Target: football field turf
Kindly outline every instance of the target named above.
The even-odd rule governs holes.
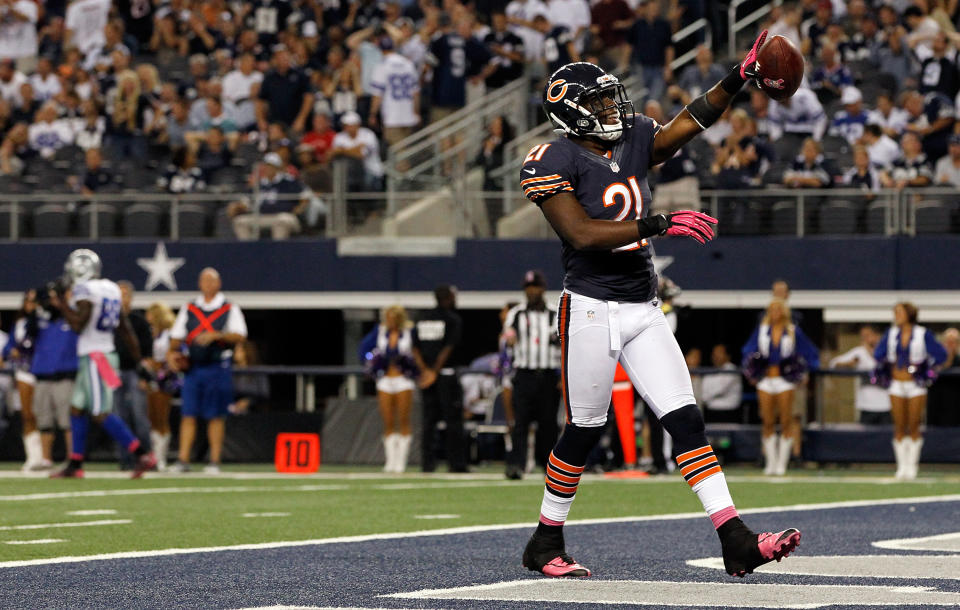
[[[309,606],[351,606],[378,607],[423,607],[429,598],[431,607],[556,607],[547,601],[558,592],[524,589],[535,576],[518,566],[523,543],[536,522],[543,485],[541,477],[530,475],[523,481],[506,481],[497,469],[466,475],[386,475],[367,469],[324,468],[315,476],[279,476],[262,467],[232,466],[220,476],[155,474],[134,482],[111,470],[92,470],[86,480],[51,480],[0,469],[0,591],[0,608],[11,600],[9,586],[29,581],[37,606],[48,607],[58,585],[39,575],[65,569],[81,595],[63,607],[114,607],[104,590],[118,572],[110,565],[204,565],[203,571],[229,565],[230,578],[255,580],[280,571],[261,586],[214,594],[202,580],[182,582],[175,599],[160,585],[143,584],[137,591],[143,601],[131,607],[264,607],[294,603]],[[769,480],[750,467],[727,469],[732,494],[747,523],[761,523],[757,528],[787,527],[780,514],[808,519],[797,558],[816,545],[818,528],[834,537],[822,549],[835,555],[855,538],[890,539],[952,535],[960,525],[960,472],[942,468],[913,483],[895,482],[882,471],[801,471],[790,477]],[[609,576],[639,578],[617,588],[621,593],[645,582],[731,581],[723,572],[701,574],[720,549],[695,495],[677,474],[642,479],[584,476],[570,518],[568,550],[597,571],[592,588]],[[447,591],[454,585],[509,587],[483,603],[456,602],[460,593],[434,598],[390,597],[428,589]],[[281,586],[285,563],[324,570],[323,585]],[[647,573],[652,563],[635,559],[650,554],[663,561],[678,552],[674,568],[686,573]],[[497,574],[471,573],[470,565],[479,556],[495,558]],[[609,567],[586,559],[611,556],[625,556],[624,563]],[[873,537],[872,520],[886,511],[886,530]],[[689,539],[657,540],[666,531],[689,532]],[[418,580],[416,568],[436,563],[429,578]],[[336,576],[323,565],[344,554]],[[577,605],[604,599],[606,593],[599,589]],[[522,591],[514,594],[510,578],[520,579]],[[643,533],[657,522],[663,523],[654,536]],[[754,581],[771,582],[772,575],[755,574]],[[490,548],[464,539],[492,540]],[[871,539],[857,540],[869,548]]]

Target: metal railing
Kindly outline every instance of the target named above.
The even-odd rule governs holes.
[[[703,33],[703,40],[700,44],[704,45],[708,48],[712,48],[712,30],[709,20],[702,18],[691,23],[673,34],[672,41],[675,45],[692,36],[697,35],[702,29]],[[695,45],[692,49],[680,56],[675,58],[670,64],[670,68],[675,72],[694,60],[700,45]]]
[[[765,4],[737,21],[737,11],[739,7],[751,0],[732,0],[728,10],[728,25],[729,29],[728,40],[728,50],[730,58],[736,56],[738,51],[737,40],[737,35],[745,29],[752,26],[761,19],[771,12],[772,8],[781,5],[783,0],[775,0]]]

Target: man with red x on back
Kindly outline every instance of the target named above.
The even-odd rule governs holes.
[[[170,369],[181,370],[186,368],[182,393],[182,411],[178,462],[171,467],[174,472],[185,472],[189,470],[190,453],[195,436],[197,416],[207,420],[207,429],[210,448],[210,461],[203,471],[209,474],[218,474],[225,431],[225,420],[233,395],[231,371],[233,347],[246,339],[247,333],[245,319],[239,307],[227,301],[221,291],[221,280],[218,271],[208,267],[201,272],[199,279],[200,296],[180,309],[171,332],[171,340],[167,358]],[[186,345],[190,366],[184,366],[181,345]]]

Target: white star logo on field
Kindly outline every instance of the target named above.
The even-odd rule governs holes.
[[[186,258],[169,258],[164,242],[158,242],[152,258],[137,258],[137,264],[148,273],[144,290],[150,291],[162,284],[169,290],[174,291],[178,289],[174,275],[175,271],[184,265]]]

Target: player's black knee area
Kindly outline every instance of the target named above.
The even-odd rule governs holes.
[[[51,434],[55,432],[55,428],[51,426],[52,427],[38,427],[39,432],[42,434]]]
[[[604,426],[590,427],[577,426],[573,424],[567,424],[559,440],[553,450],[553,454],[559,459],[573,466],[581,467],[585,465],[589,454],[599,441],[603,434]]]
[[[708,442],[705,433],[705,424],[699,408],[695,405],[687,405],[663,416],[660,421],[664,429],[670,434],[673,439],[675,452],[679,454],[706,446]]]

